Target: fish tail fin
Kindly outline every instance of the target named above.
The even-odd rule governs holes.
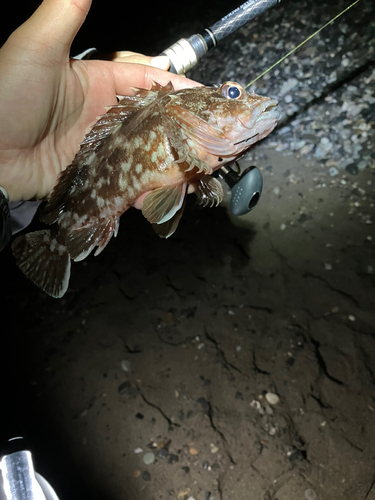
[[[68,287],[70,272],[70,257],[65,246],[60,244],[50,230],[43,230],[27,234],[16,238],[12,245],[12,250],[18,266],[25,276],[35,283],[39,287],[52,297],[59,298],[64,295]]]

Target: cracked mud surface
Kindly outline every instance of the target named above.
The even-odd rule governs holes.
[[[197,500],[374,500],[375,398],[375,332],[374,169],[369,166],[352,176],[342,169],[334,178],[329,175],[327,165],[290,148],[279,148],[273,144],[283,140],[283,128],[254,150],[251,160],[262,170],[265,186],[259,206],[248,215],[237,219],[228,212],[228,193],[222,206],[207,210],[196,205],[193,195],[176,234],[166,241],[158,239],[139,212],[130,211],[122,217],[119,235],[100,256],[73,265],[70,290],[62,301],[48,298],[16,271],[8,248],[2,255],[4,267],[9,266],[11,278],[3,300],[5,324],[12,318],[11,335],[4,336],[2,352],[9,395],[4,399],[23,416],[39,472],[51,481],[62,499],[161,500],[193,498]],[[374,92],[371,68],[356,77]],[[324,115],[330,106],[325,100],[314,112]],[[147,466],[142,458],[151,451],[157,460]],[[267,393],[278,394],[278,403],[269,404]],[[294,127],[294,140],[298,140],[298,126]]]
[[[76,472],[83,475],[83,499],[90,484],[106,498],[121,499],[217,498],[298,500],[304,497],[306,490],[312,489],[319,499],[350,498],[354,500],[372,498],[375,427],[374,310],[373,275],[365,271],[374,258],[373,244],[367,240],[370,225],[358,223],[355,217],[344,216],[351,194],[332,189],[309,191],[309,178],[293,185],[283,175],[287,169],[299,177],[302,166],[290,156],[286,163],[280,153],[267,151],[264,164],[276,165],[283,193],[275,197],[271,173],[264,169],[266,187],[262,202],[253,213],[239,220],[228,216],[226,208],[203,209],[191,203],[175,237],[167,241],[158,240],[137,212],[126,214],[119,237],[100,258],[89,258],[86,265],[74,265],[71,290],[61,302],[46,297],[16,275],[12,285],[19,287],[20,326],[22,330],[22,349],[18,349],[22,391],[26,391],[29,423],[41,470],[63,490],[73,485]],[[147,466],[141,461],[144,454],[152,450],[156,456],[162,447],[168,455]],[[267,404],[266,392],[276,393],[281,400],[275,405]],[[357,185],[366,187],[369,178],[364,171]],[[301,205],[310,216],[299,223]],[[122,360],[128,360],[129,373],[120,368]],[[136,475],[148,471],[150,482]],[[332,262],[332,270],[326,270],[323,263]],[[279,230],[283,220],[289,224],[285,230]],[[48,466],[44,461],[46,454],[52,457]],[[62,453],[62,465],[54,447]],[[56,478],[56,468],[65,476]]]

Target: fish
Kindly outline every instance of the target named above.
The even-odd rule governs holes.
[[[65,294],[69,285],[71,261],[83,261],[96,247],[95,256],[99,255],[119,229],[119,217],[135,204],[142,205],[142,212],[160,238],[169,238],[176,230],[184,210],[188,191],[194,191],[200,204],[214,206],[222,201],[223,191],[220,181],[211,175],[220,167],[239,158],[255,143],[267,136],[278,124],[277,100],[245,91],[239,83],[228,81],[219,86],[175,89],[170,81],[165,87],[153,81],[152,89],[134,89],[134,96],[120,96],[118,104],[108,108],[85,137],[71,164],[60,174],[55,186],[49,195],[41,217],[42,221],[52,227],[20,236],[12,244],[13,255],[20,270],[39,287],[52,297],[59,298]]]

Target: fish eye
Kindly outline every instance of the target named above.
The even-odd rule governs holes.
[[[241,98],[243,95],[244,91],[242,87],[238,84],[234,82],[225,82],[221,87],[221,91],[222,95],[228,99],[232,99],[236,100]]]

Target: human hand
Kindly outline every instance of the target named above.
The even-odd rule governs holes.
[[[133,95],[131,87],[151,88],[153,80],[163,85],[171,81],[176,88],[192,87],[200,84],[186,78],[168,73],[150,65],[169,66],[166,58],[152,58],[129,52],[118,52],[112,61],[69,59],[70,46],[90,7],[91,0],[44,0],[32,17],[11,35],[0,51],[0,185],[6,189],[11,200],[41,199],[47,196],[55,185],[58,174],[70,164],[86,133],[95,122],[97,117],[105,113],[105,107],[117,104],[116,95]]]

